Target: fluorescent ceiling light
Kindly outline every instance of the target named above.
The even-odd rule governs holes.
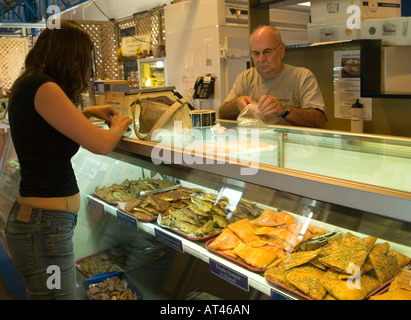
[[[303,6],[308,6],[309,7],[310,6],[310,2],[301,2],[303,3],[299,3],[298,5]]]

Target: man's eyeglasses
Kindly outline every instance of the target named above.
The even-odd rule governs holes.
[[[270,57],[274,52],[281,44],[280,42],[274,49],[268,48],[267,48],[262,51],[253,51],[251,52],[251,56],[254,58],[259,58],[261,53],[265,58],[266,58]]]

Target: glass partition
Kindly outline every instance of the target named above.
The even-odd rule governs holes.
[[[199,161],[203,161],[203,155],[216,157],[221,161],[232,163],[237,160],[245,164],[251,162],[261,165],[271,166],[359,183],[381,188],[390,189],[407,193],[411,191],[411,139],[399,137],[384,136],[364,134],[355,134],[339,131],[327,131],[315,129],[280,126],[269,126],[262,128],[238,127],[236,122],[230,121],[219,121],[220,125],[225,128],[224,132],[216,133],[214,129],[209,127],[195,128],[190,132],[184,135],[174,135],[166,131],[160,132],[156,139],[159,148],[169,146],[190,154]],[[194,158],[190,160],[195,162]]]

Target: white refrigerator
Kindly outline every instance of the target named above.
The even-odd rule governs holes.
[[[168,86],[175,86],[176,90],[183,95],[191,88],[193,88],[198,77],[209,74],[215,78],[214,91],[208,99],[194,99],[190,102],[197,109],[217,111],[231,89],[237,75],[247,68],[250,62],[249,51],[248,25],[238,25],[226,23],[226,17],[225,1],[217,0],[193,0],[191,1],[182,1],[165,7],[165,21],[167,72]]]

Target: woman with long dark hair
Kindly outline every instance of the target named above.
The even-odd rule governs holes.
[[[29,299],[75,299],[75,265],[72,238],[80,204],[80,195],[71,160],[81,146],[95,154],[106,154],[113,150],[131,123],[131,118],[120,114],[111,106],[93,106],[81,111],[75,105],[81,94],[87,90],[92,66],[92,52],[93,44],[87,32],[78,24],[72,21],[62,21],[60,29],[46,29],[42,31],[34,46],[29,52],[25,61],[25,71],[15,82],[11,90],[9,106],[9,120],[12,139],[20,165],[21,178],[18,198],[11,209],[6,228],[6,235],[11,256],[16,266],[25,280]],[[109,130],[98,128],[87,119],[93,116],[109,122]]]

